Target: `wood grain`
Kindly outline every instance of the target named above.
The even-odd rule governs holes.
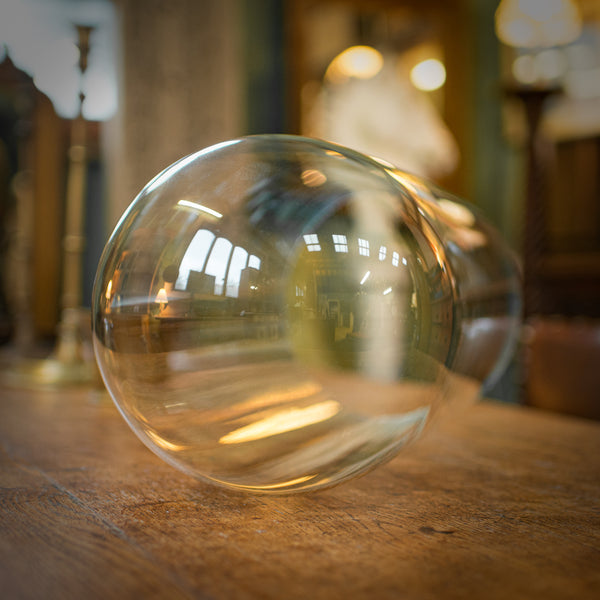
[[[159,460],[136,439],[112,405],[100,395],[85,391],[35,393],[0,389],[0,597],[13,598],[426,598],[597,598],[600,593],[600,424],[511,406],[480,403],[443,420],[424,439],[396,459],[364,477],[334,489],[308,495],[268,497],[232,493],[191,479]]]

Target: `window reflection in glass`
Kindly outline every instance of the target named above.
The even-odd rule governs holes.
[[[308,251],[311,252],[320,251],[321,247],[319,243],[318,236],[314,234],[303,235],[303,237],[307,246]]]
[[[175,285],[175,289],[185,291],[187,287],[190,271],[202,272],[204,268],[207,257],[215,237],[213,233],[205,229],[200,229],[195,235],[187,249],[184,255],[179,268],[179,274]]]
[[[227,277],[226,296],[235,298],[239,296],[239,290],[242,270],[246,267],[248,256],[248,252],[244,249],[238,246],[236,246],[233,251]]]
[[[333,234],[332,236],[334,244],[335,252],[348,253],[348,249],[347,238],[345,235]]]
[[[218,238],[215,242],[206,266],[205,271],[206,275],[211,275],[215,277],[214,292],[217,296],[222,294],[230,256],[232,251],[232,243],[225,238]]]
[[[366,239],[358,238],[358,240],[359,254],[363,256],[370,256],[369,243]]]

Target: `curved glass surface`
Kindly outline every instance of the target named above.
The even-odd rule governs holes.
[[[293,136],[253,136],[219,144],[178,161],[149,183],[126,211],[106,247],[97,272],[93,304],[95,353],[105,384],[129,425],[152,451],[189,474],[233,488],[275,493],[313,489],[338,483],[390,458],[420,434],[439,407],[456,396],[471,397],[486,378],[496,377],[506,363],[516,336],[519,311],[519,284],[515,263],[495,233],[464,204],[408,174],[340,146]]]

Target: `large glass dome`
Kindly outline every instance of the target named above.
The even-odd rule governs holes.
[[[519,285],[515,264],[496,234],[464,204],[409,174],[340,146],[293,136],[254,136],[222,143],[182,159],[151,180],[126,211],[107,245],[98,268],[93,303],[95,353],[105,384],[128,423],[145,444],[167,461],[197,477],[234,488],[276,493],[313,489],[337,483],[386,460],[418,436],[440,406],[456,397],[472,397],[482,381],[496,378],[507,362],[518,329]]]

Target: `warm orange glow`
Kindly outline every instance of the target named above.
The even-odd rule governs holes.
[[[445,217],[449,219],[454,225],[465,227],[472,227],[475,223],[475,215],[466,206],[445,198],[440,198],[437,203],[439,208],[443,213]]]
[[[108,283],[105,294],[105,298],[108,300],[110,300],[112,295],[112,278]]]
[[[290,388],[262,394],[255,396],[243,403],[235,406],[240,410],[245,410],[268,406],[280,403],[295,401],[300,399],[309,397],[318,393],[322,390],[322,385],[310,382]]]
[[[420,197],[426,197],[430,199],[432,198],[431,193],[424,187],[423,182],[416,177],[408,173],[399,171],[399,170],[393,168],[385,169],[388,174],[411,192]]]
[[[304,184],[308,187],[317,187],[323,185],[327,179],[325,175],[321,172],[317,170],[313,169],[308,169],[302,172],[301,177]]]
[[[258,486],[236,484],[237,488],[249,490],[271,490],[290,487],[313,479],[317,475],[311,474],[286,481],[274,484],[256,485]]]
[[[352,46],[345,50],[333,59],[326,72],[325,78],[332,83],[340,83],[351,77],[362,79],[370,79],[379,73],[383,66],[383,58],[380,52],[369,46]]]
[[[219,443],[226,444],[244,443],[258,440],[303,428],[329,419],[337,414],[341,408],[338,402],[330,400],[302,408],[288,408],[276,411],[271,415],[233,431],[220,438]]]
[[[253,396],[247,400],[233,405],[221,408],[217,408],[203,412],[203,417],[204,422],[212,422],[236,419],[254,411],[274,406],[274,405],[287,403],[311,397],[322,391],[322,386],[316,383],[308,382],[303,384],[287,388],[280,389]]]
[[[155,300],[156,303],[165,304],[169,303],[168,302],[168,297],[165,288],[161,288],[158,293]]]
[[[170,442],[162,437],[158,434],[150,430],[146,429],[145,432],[156,445],[165,450],[173,452],[177,452],[186,449],[186,446],[177,444]]]

